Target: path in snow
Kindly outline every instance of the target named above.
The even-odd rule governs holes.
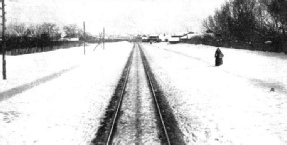
[[[70,67],[72,68],[65,69],[50,75],[36,80],[30,83],[15,87],[8,90],[6,90],[0,93],[1,99],[0,97],[0,101],[2,101],[10,98],[16,95],[33,88],[34,87],[47,82],[58,77],[67,72],[77,67]]]

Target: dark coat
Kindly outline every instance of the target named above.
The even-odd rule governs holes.
[[[215,53],[215,66],[219,66],[223,64],[223,58],[224,56],[220,49],[218,48]]]

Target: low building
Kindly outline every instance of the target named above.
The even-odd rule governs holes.
[[[141,36],[142,42],[148,42],[147,39],[148,41],[148,37],[146,35],[142,35],[144,36]]]
[[[157,35],[150,35],[149,37],[148,35],[147,42],[160,42],[159,36]]]
[[[79,37],[71,37],[65,36],[61,38],[60,37],[59,41],[80,41]]]
[[[179,43],[180,41],[180,37],[182,36],[178,36],[175,35],[171,36],[168,40],[168,42],[173,44],[174,43]]]
[[[175,34],[170,37],[169,37],[168,41],[170,42],[168,43],[179,43],[181,41],[181,37],[182,37],[186,34],[180,33],[176,34]]]

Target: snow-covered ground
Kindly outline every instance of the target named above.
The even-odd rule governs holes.
[[[223,59],[223,65],[219,67],[214,67],[215,62],[214,55],[216,47],[200,45],[182,44],[154,43],[151,45],[147,43],[143,45],[148,59],[155,75],[165,93],[177,119],[180,127],[185,136],[184,138],[187,144],[208,144],[212,145],[217,144],[271,145],[287,144],[287,65],[287,55],[267,52],[262,52],[221,48],[225,56]],[[275,88],[275,92],[270,91],[271,88]]]
[[[0,86],[0,145],[30,145],[34,144],[45,145],[69,145],[88,144],[94,136],[99,124],[101,118],[116,86],[133,45],[127,42],[122,42],[118,43],[107,43],[104,50],[99,46],[94,52],[93,50],[96,45],[89,44],[86,48],[86,56],[82,47],[76,47],[68,49],[64,49],[48,52],[15,56],[7,56],[7,81],[2,80],[2,68],[0,71],[1,75]]]
[[[219,67],[214,67],[214,57],[215,47],[199,45],[181,44],[154,43],[143,45],[148,59],[155,75],[166,95],[177,119],[187,144],[239,144],[262,145],[287,144],[287,74],[287,56],[282,54],[220,48],[225,55],[223,65]],[[88,144],[97,130],[101,118],[117,83],[133,45],[127,42],[107,43],[105,51],[99,47],[93,52],[95,45],[88,45],[86,55],[83,55],[83,47],[78,47],[41,53],[18,56],[7,56],[7,74],[8,80],[0,80],[0,145],[21,145],[25,144],[54,145]],[[270,88],[275,88],[275,92],[270,92]]]

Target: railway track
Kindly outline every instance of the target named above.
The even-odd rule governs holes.
[[[156,89],[153,83],[152,77],[151,76],[151,72],[146,58],[142,50],[143,49],[140,49],[141,57],[142,58],[144,67],[145,73],[147,77],[149,86],[150,86],[150,89],[152,93],[152,96],[154,100],[157,112],[158,113],[160,122],[161,122],[162,130],[164,132],[165,140],[166,140],[165,143],[169,145],[171,144],[170,140],[166,127],[162,114],[162,110],[160,109],[159,104],[157,97],[159,97],[156,94]],[[140,47],[139,43],[138,46]]]
[[[175,120],[171,112],[167,102],[163,99],[158,97],[163,97],[156,83],[144,53],[140,44],[134,43],[133,49],[125,67],[120,80],[106,112],[105,117],[102,121],[95,138],[92,140],[91,145],[100,144],[104,144],[108,145],[113,144],[165,144],[169,145],[174,144],[185,144],[180,137],[180,133]],[[168,119],[167,123],[164,119]]]

